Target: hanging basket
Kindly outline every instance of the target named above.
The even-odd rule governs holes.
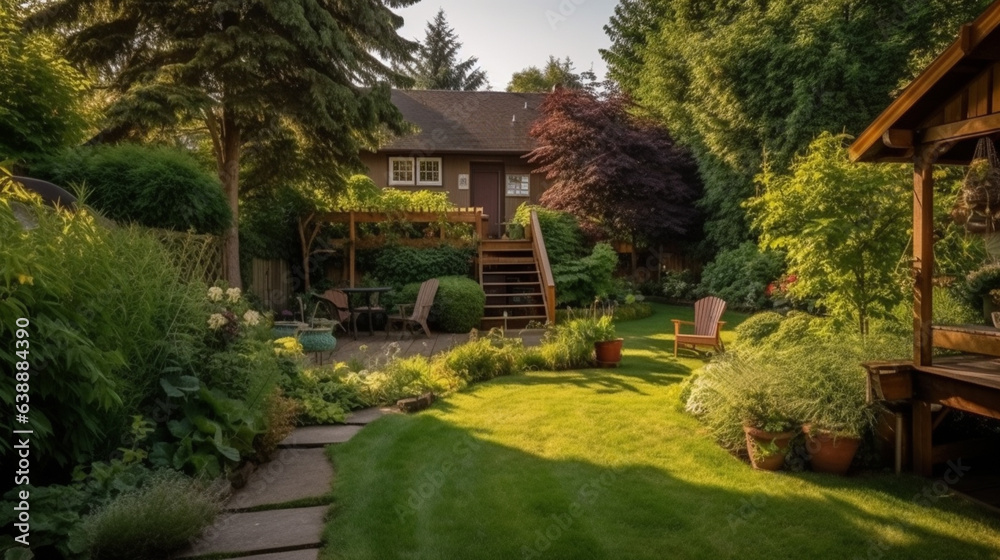
[[[993,141],[984,137],[978,141],[972,160],[963,182],[961,198],[964,205],[974,212],[979,212],[990,217],[1000,206],[1000,158],[997,154]]]

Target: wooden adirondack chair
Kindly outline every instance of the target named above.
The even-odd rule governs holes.
[[[694,349],[698,346],[710,346],[719,352],[725,349],[720,337],[720,332],[725,322],[720,319],[726,307],[726,302],[718,297],[710,296],[697,301],[695,305],[695,322],[673,319],[675,333],[674,338],[674,356],[677,357],[678,348],[682,347]],[[681,334],[681,325],[694,325],[694,334]]]
[[[413,334],[412,327],[419,326],[428,337],[431,333],[426,322],[439,285],[438,279],[431,279],[421,283],[416,302],[412,304],[399,304],[399,316],[389,317],[389,325],[387,325],[386,334],[387,338],[393,324],[400,323],[403,329]],[[407,315],[407,310],[411,308],[413,312]]]
[[[330,317],[335,320],[340,328],[348,333],[352,315],[349,309],[348,295],[345,292],[331,289],[318,296],[319,300],[317,307],[321,304],[325,304],[330,310]]]

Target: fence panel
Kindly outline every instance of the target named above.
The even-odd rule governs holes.
[[[269,310],[278,311],[285,309],[292,295],[293,285],[290,267],[288,262],[279,259],[269,260],[254,258],[252,262],[252,271],[249,289],[259,300],[262,307]]]

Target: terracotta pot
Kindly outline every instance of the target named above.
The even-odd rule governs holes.
[[[774,471],[781,469],[783,465],[791,439],[796,435],[796,431],[778,432],[770,432],[749,426],[743,426],[746,437],[747,448],[752,464],[755,469]],[[777,451],[765,456],[760,456],[755,450],[766,448],[770,448],[772,443],[777,447]]]
[[[619,338],[614,340],[595,342],[595,348],[596,360],[601,367],[616,367],[621,360],[623,343],[624,338]]]
[[[860,439],[847,436],[836,436],[831,432],[807,425],[803,427],[807,437],[807,450],[811,456],[811,463],[814,471],[843,475],[847,473],[860,444]]]

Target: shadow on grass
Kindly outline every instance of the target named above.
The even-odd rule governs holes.
[[[330,449],[338,472],[335,507],[325,534],[326,544],[321,559],[555,558],[576,559],[661,558],[870,558],[873,550],[879,558],[996,558],[1000,550],[1000,523],[958,503],[943,503],[939,509],[923,508],[908,501],[927,482],[914,479],[837,479],[825,476],[748,473],[744,476],[706,477],[717,484],[695,483],[698,473],[675,473],[645,465],[610,466],[577,459],[556,459],[492,441],[429,414],[384,418],[347,443]],[[807,498],[771,490],[771,485],[820,487]],[[597,457],[602,442],[594,441]],[[901,518],[909,519],[905,525],[895,524]]]

